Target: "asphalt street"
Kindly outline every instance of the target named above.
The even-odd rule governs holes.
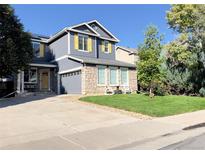
[[[201,134],[201,135],[187,139],[183,141],[170,145],[166,147],[162,148],[162,150],[205,150],[205,134]]]

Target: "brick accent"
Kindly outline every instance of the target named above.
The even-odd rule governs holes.
[[[105,92],[107,88],[111,90],[115,90],[116,88],[116,86],[110,86],[109,83],[109,67],[106,67],[107,77],[107,84],[104,86],[99,86],[97,83],[97,75],[98,67],[95,65],[85,65],[82,69],[82,94],[105,94]],[[137,84],[136,69],[129,69],[129,87],[126,87],[120,86],[120,89],[124,90],[126,89],[130,89],[133,93],[136,89],[137,91]],[[118,79],[120,83],[120,78],[118,74]]]

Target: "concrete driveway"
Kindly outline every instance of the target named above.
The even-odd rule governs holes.
[[[114,126],[116,125],[130,123],[140,120],[126,115],[109,111],[92,106],[81,103],[77,103],[76,100],[81,96],[53,96],[49,95],[47,96],[30,96],[23,98],[18,98],[5,101],[1,100],[0,103],[0,149],[84,149],[85,147],[70,139],[72,134],[78,134],[92,129],[93,130],[98,128]],[[85,138],[85,142],[89,142],[89,140],[93,137],[92,136]]]
[[[139,116],[131,116],[120,112],[116,112],[111,110],[94,105],[91,105],[77,101],[80,96],[60,96],[45,95],[41,96],[33,96],[22,98],[17,98],[5,101],[0,100],[0,149],[159,149],[180,141],[190,137],[193,137],[205,132],[204,128],[185,131],[183,128],[192,125],[203,122],[205,121],[205,111],[201,111],[163,118],[156,118],[148,120],[143,119]]]

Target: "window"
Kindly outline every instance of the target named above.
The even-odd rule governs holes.
[[[117,80],[117,68],[115,67],[110,67],[110,85],[117,85],[118,81]]]
[[[78,39],[80,40],[78,40],[79,44],[78,43],[79,46],[79,50],[88,51],[88,37],[86,36],[79,35]]]
[[[106,79],[105,72],[105,66],[99,66],[98,69],[98,84],[102,85],[105,84]]]
[[[101,46],[102,44],[102,50],[101,48],[102,52],[107,53],[112,53],[112,46],[111,42],[104,40],[103,39]]]
[[[40,43],[36,42],[32,42],[33,50],[35,58],[36,57],[40,57]]]
[[[121,85],[128,85],[128,69],[126,68],[121,68]]]
[[[24,71],[24,82],[31,83],[37,83],[37,69],[36,68],[32,68],[29,70]]]
[[[108,46],[109,42],[108,41],[104,41],[105,48],[105,52],[109,52],[109,47]]]

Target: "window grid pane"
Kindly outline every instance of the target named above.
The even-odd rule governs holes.
[[[98,70],[98,84],[105,84],[105,68],[101,67],[99,67]]]
[[[115,68],[110,68],[110,84],[114,84],[112,85],[117,84],[117,69]]]
[[[40,43],[34,42],[32,42],[33,50],[35,58],[36,57],[40,57]]]
[[[86,37],[84,37],[84,50],[87,51],[88,49],[88,38]]]
[[[81,36],[79,36],[79,49],[82,50],[83,50],[83,37]]]
[[[128,83],[127,70],[128,69],[121,69],[121,84],[123,85],[127,85]]]
[[[105,52],[108,52],[108,43],[109,42],[105,41]]]

